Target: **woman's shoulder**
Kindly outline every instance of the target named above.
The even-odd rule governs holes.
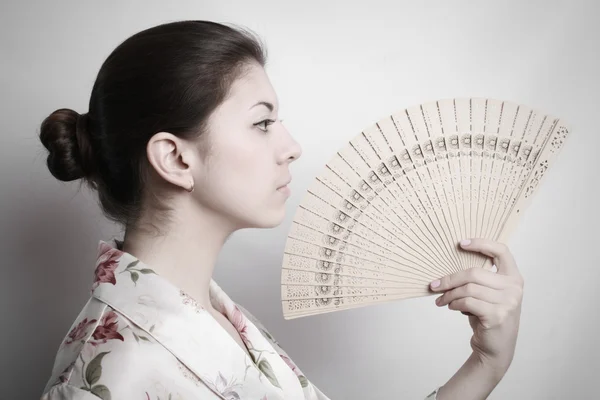
[[[151,387],[156,385],[152,381],[159,382],[164,370],[175,370],[179,378],[189,376],[176,359],[147,332],[138,327],[119,312],[92,296],[73,323],[60,345],[55,359],[51,377],[44,390],[43,399],[66,398],[80,399],[95,398],[127,398],[132,395],[138,397],[145,394],[141,387]]]
[[[78,358],[88,343],[106,310],[106,305],[91,297],[81,310],[70,326],[67,333],[62,339],[55,357],[50,378],[44,391],[45,392],[52,386],[67,382],[71,375],[74,366]]]

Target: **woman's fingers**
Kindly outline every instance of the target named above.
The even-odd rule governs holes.
[[[448,305],[448,309],[459,311],[465,314],[472,315],[478,318],[482,326],[486,329],[490,329],[501,325],[511,316],[508,308],[502,305],[492,304],[476,298],[470,297],[464,297],[452,301]]]
[[[457,310],[468,315],[474,315],[485,320],[484,326],[489,326],[503,321],[506,316],[514,310],[518,310],[522,299],[523,289],[523,280],[519,272],[513,256],[504,244],[485,239],[475,239],[461,242],[461,246],[467,250],[481,253],[492,258],[498,269],[498,273],[480,268],[472,268],[445,276],[431,283],[430,287],[433,292],[444,293],[435,301],[438,306],[448,305],[449,309]]]
[[[461,241],[461,246],[464,250],[479,252],[489,257],[493,258],[494,263],[498,269],[498,273],[511,276],[520,276],[519,271],[513,255],[505,244],[493,241],[489,239],[481,238]]]
[[[430,288],[435,292],[446,291],[470,283],[475,283],[495,289],[502,289],[511,286],[523,287],[523,280],[513,256],[506,245],[486,239],[479,238],[468,241],[462,241],[460,246],[469,251],[479,252],[493,259],[499,273],[480,268],[472,268],[455,273],[444,277],[431,283]]]
[[[474,316],[478,318],[479,322],[484,329],[491,329],[503,324],[514,315],[512,309],[503,304],[493,304],[471,297],[463,297],[452,301],[448,305],[448,309],[459,311],[465,314]]]
[[[496,314],[498,314],[499,307],[487,302],[471,297],[465,297],[454,300],[448,304],[448,309],[459,311],[473,315],[477,317],[482,321],[486,321]]]
[[[449,304],[452,302],[461,298],[470,297],[492,304],[502,304],[504,300],[502,291],[475,283],[469,283],[448,291],[436,299],[436,304],[439,306],[444,306]]]
[[[430,284],[431,289],[435,292],[441,292],[453,289],[464,285],[468,283],[474,283],[494,289],[502,289],[507,286],[506,277],[504,276],[499,276],[493,272],[479,268],[472,268],[460,271],[456,273],[442,277],[442,278],[435,281]]]

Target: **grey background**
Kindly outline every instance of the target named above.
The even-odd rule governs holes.
[[[230,239],[220,258],[215,278],[234,299],[247,307],[265,323],[313,382],[333,399],[419,399],[446,381],[468,356],[470,331],[464,315],[435,307],[432,298],[417,299],[284,322],[279,299],[280,261],[292,214],[309,182],[342,144],[377,119],[412,105],[441,98],[471,96],[510,100],[537,108],[569,121],[573,132],[509,243],[526,280],[521,333],[513,366],[490,399],[555,399],[596,398],[600,353],[597,341],[600,319],[594,293],[600,279],[598,185],[600,136],[598,130],[600,71],[600,8],[595,1],[414,2],[282,1],[64,1],[4,1],[0,6],[0,166],[0,248],[2,271],[0,282],[0,399],[36,399],[49,376],[57,346],[89,295],[97,241],[119,234],[119,229],[105,220],[98,210],[94,194],[75,185],[55,181],[44,167],[45,157],[37,137],[41,120],[56,108],[69,107],[85,113],[95,74],[108,53],[127,36],[152,25],[178,19],[205,19],[237,23],[253,29],[265,39],[270,55],[268,71],[281,100],[281,117],[304,148],[304,157],[293,166],[294,181],[286,220],[278,229],[239,232]]]

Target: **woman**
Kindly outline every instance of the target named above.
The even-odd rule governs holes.
[[[49,152],[47,164],[52,174],[61,181],[83,179],[96,189],[105,215],[125,226],[124,241],[100,242],[91,296],[59,348],[53,371],[42,398],[47,400],[70,399],[327,399],[294,364],[261,324],[228,297],[211,278],[217,256],[228,236],[238,229],[276,227],[284,217],[290,163],[299,158],[302,151],[278,119],[277,97],[264,70],[265,58],[261,45],[248,33],[212,22],[186,21],[157,26],[134,35],[117,47],[100,68],[91,96],[88,113],[81,114],[69,109],[58,109],[42,122],[40,139]],[[467,250],[481,252],[493,257],[499,273],[480,269],[460,272],[432,283],[432,290],[441,294],[436,304],[467,313],[474,332],[471,357],[448,382],[430,394],[428,398],[449,399],[485,399],[507,370],[513,357],[518,328],[523,283],[513,259],[504,245],[480,239],[462,245]]]

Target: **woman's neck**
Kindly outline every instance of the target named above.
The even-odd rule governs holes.
[[[131,254],[150,267],[159,275],[192,297],[201,305],[207,309],[212,309],[209,293],[209,288],[217,258],[226,240],[235,230],[221,216],[206,210],[193,216],[188,213],[180,213],[181,217],[170,217],[169,229],[162,229],[159,234],[143,226],[150,226],[142,220],[135,229],[129,227],[126,231],[123,244],[123,250]]]

